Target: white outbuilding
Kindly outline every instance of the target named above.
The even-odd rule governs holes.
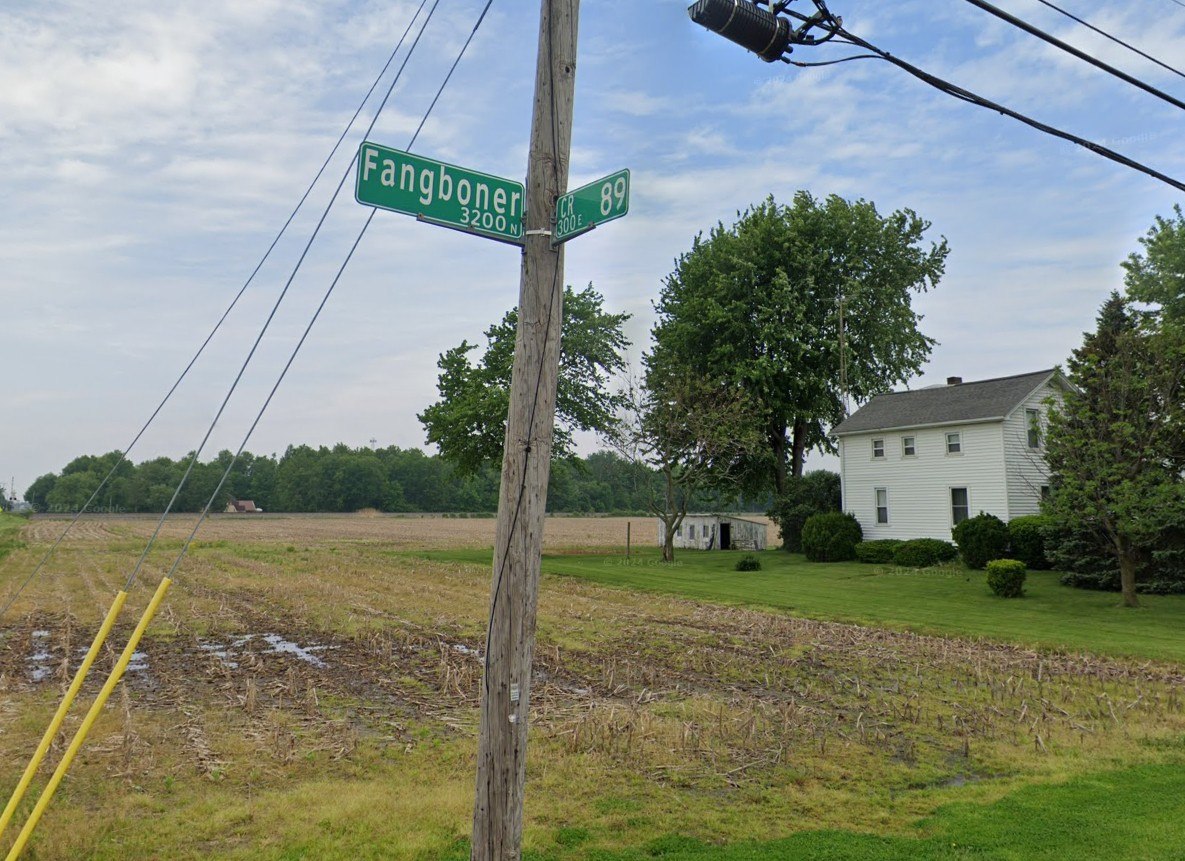
[[[725,514],[686,514],[674,537],[674,547],[684,549],[715,550],[766,550],[766,523]],[[656,520],[658,545],[662,547],[664,540],[664,525],[661,520]]]

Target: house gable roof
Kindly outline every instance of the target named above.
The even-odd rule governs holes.
[[[1019,375],[952,385],[930,387],[912,391],[889,393],[875,396],[851,416],[832,429],[832,434],[837,436],[876,431],[950,424],[1003,420],[1041,386],[1054,377],[1061,377],[1055,368]]]

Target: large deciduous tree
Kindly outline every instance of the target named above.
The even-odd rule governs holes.
[[[479,363],[474,364],[468,354],[478,347],[465,341],[440,356],[438,388],[441,399],[418,415],[427,432],[427,441],[438,446],[442,456],[464,475],[476,474],[485,464],[501,464],[517,325],[517,308],[486,332],[487,347]],[[553,450],[555,457],[570,457],[573,453],[572,434],[578,430],[611,435],[618,410],[622,407],[621,396],[608,390],[612,376],[626,367],[621,353],[629,346],[621,328],[630,315],[605,313],[602,296],[590,286],[579,292],[565,286]]]
[[[1168,219],[1157,215],[1154,225],[1140,241],[1144,253],[1133,253],[1122,265],[1125,270],[1125,285],[1128,298],[1137,302],[1154,305],[1151,315],[1158,326],[1185,326],[1185,218],[1179,204],[1174,209],[1174,218]]]
[[[920,370],[935,341],[919,332],[920,316],[912,309],[911,296],[935,286],[942,276],[948,250],[946,241],[923,243],[929,224],[907,208],[882,217],[871,202],[831,196],[822,201],[801,190],[788,207],[770,198],[741,214],[731,228],[719,223],[706,238],[699,235],[666,280],[656,307],[655,344],[647,366],[667,378],[682,377],[745,390],[755,406],[755,420],[766,444],[743,461],[742,472],[748,489],[773,488],[780,497],[786,490],[787,476],[800,476],[807,449],[832,450],[827,428],[843,419],[845,395],[859,401],[906,381]]]
[[[1143,326],[1122,297],[1114,292],[1100,311],[1097,330],[1087,336],[1068,362],[1069,379],[1076,387],[1050,415],[1046,452],[1054,491],[1045,509],[1066,528],[1091,533],[1112,552],[1118,565],[1124,605],[1137,607],[1136,570],[1158,541],[1166,526],[1185,511],[1185,487],[1180,468],[1185,461],[1185,436],[1181,432],[1180,418],[1185,389],[1185,338],[1181,329]]]
[[[710,486],[728,496],[738,492],[736,464],[761,446],[761,436],[753,420],[752,404],[746,392],[740,387],[697,378],[663,377],[658,370],[647,371],[645,388],[632,381],[626,392],[623,412],[614,437],[608,441],[629,461],[644,469],[638,471],[649,489],[644,494],[647,508],[663,523],[663,561],[674,562],[674,537],[698,492]],[[648,468],[658,473],[658,482],[649,480]]]

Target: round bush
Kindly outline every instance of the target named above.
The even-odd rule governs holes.
[[[862,563],[883,564],[893,563],[893,551],[902,542],[897,539],[883,539],[885,540],[863,541],[855,546],[856,559]]]
[[[996,559],[986,563],[988,585],[996,595],[1007,598],[1018,597],[1023,595],[1026,576],[1026,568],[1024,563],[1018,560],[1006,559]]]
[[[802,548],[807,560],[814,562],[844,561],[855,559],[855,549],[862,539],[862,530],[854,515],[836,512],[810,516],[803,525],[802,534]]]
[[[951,532],[966,565],[974,569],[983,569],[990,560],[1002,558],[1006,555],[1009,541],[1008,528],[997,516],[982,513],[958,524]]]
[[[1007,524],[1011,557],[1024,562],[1027,568],[1033,570],[1048,570],[1051,566],[1045,552],[1045,539],[1046,531],[1053,527],[1053,519],[1042,515],[1032,515],[1014,518]]]
[[[747,554],[739,559],[735,564],[734,569],[737,571],[756,571],[761,570],[761,562],[757,557],[751,554]]]
[[[901,542],[893,550],[892,560],[894,564],[904,567],[921,568],[927,567],[951,560],[957,556],[958,552],[954,545],[938,539],[922,538]]]

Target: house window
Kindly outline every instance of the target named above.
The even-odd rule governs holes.
[[[879,525],[885,525],[889,523],[889,516],[887,494],[887,488],[875,488],[876,522]]]
[[[902,437],[902,455],[905,457],[912,457],[916,455],[915,437],[911,436]]]
[[[969,518],[969,500],[968,489],[964,487],[950,489],[952,521],[953,525],[957,525],[965,520]]]
[[[1038,410],[1034,409],[1026,409],[1025,413],[1026,417],[1027,435],[1028,447],[1032,449],[1038,449],[1040,446],[1040,414]]]
[[[694,525],[689,525],[688,530],[688,540],[695,540],[696,534],[696,529]]]
[[[961,432],[951,432],[946,434],[946,450],[948,454],[959,454],[962,452],[961,443]]]
[[[884,439],[872,439],[872,454],[873,458],[884,458],[885,454],[885,446]]]
[[[675,527],[675,536],[678,537],[682,537],[682,526],[680,525]]]
[[[1051,489],[1050,485],[1040,485],[1040,497],[1042,501],[1048,501],[1051,497]]]

